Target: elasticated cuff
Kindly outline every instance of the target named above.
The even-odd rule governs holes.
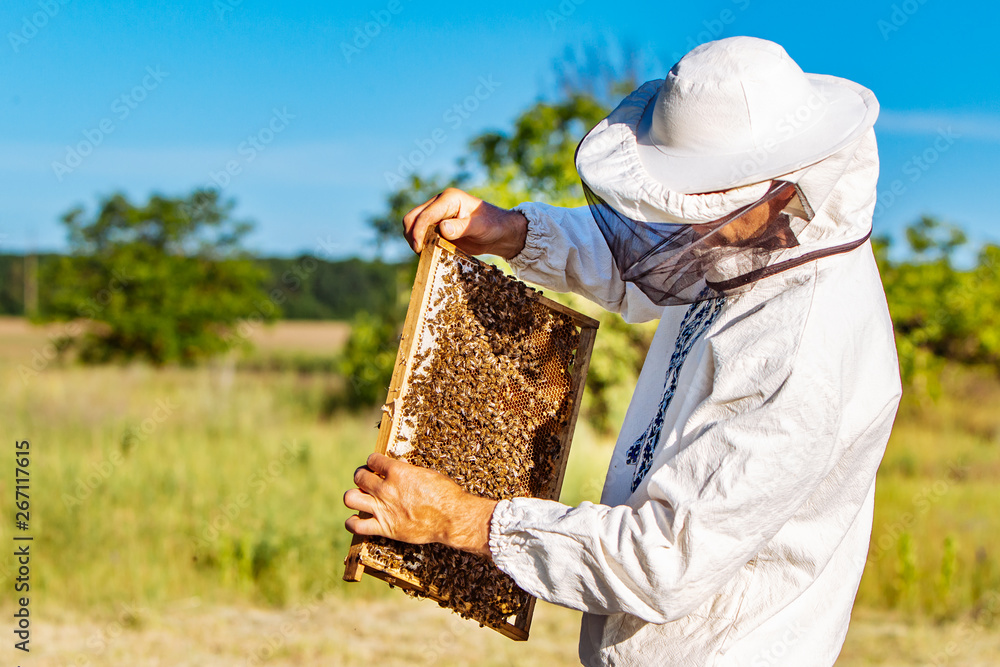
[[[532,264],[544,256],[546,248],[550,246],[553,239],[549,227],[550,221],[533,203],[523,203],[511,209],[524,215],[528,222],[526,240],[522,251],[508,262],[516,274],[526,269]]]
[[[516,523],[512,502],[506,499],[498,502],[495,508],[491,519],[489,535],[489,548],[494,562],[502,569],[501,562],[505,555],[509,555],[514,548],[514,537],[510,533]]]

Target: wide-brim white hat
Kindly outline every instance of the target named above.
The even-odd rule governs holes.
[[[874,125],[880,107],[872,91],[856,83],[834,76],[804,73],[779,44],[751,37],[733,37],[703,44],[687,54],[672,68],[665,79],[647,82],[623,100],[617,109],[588,133],[576,151],[576,167],[587,187],[614,207],[635,210],[657,208],[656,201],[673,196],[724,191],[773,179],[821,161],[856,140]]]

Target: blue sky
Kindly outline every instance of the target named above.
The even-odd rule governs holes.
[[[350,2],[264,2],[260,0],[180,0],[172,2],[84,2],[80,0],[5,0],[0,19],[0,251],[59,250],[67,247],[59,216],[76,204],[93,210],[99,196],[120,190],[139,200],[154,191],[181,195],[195,187],[217,184],[238,202],[237,213],[258,223],[249,243],[256,251],[278,255],[321,250],[316,239],[324,239],[327,254],[372,256],[374,246],[364,218],[382,210],[388,173],[420,143],[436,136],[434,151],[420,168],[426,172],[449,169],[470,137],[485,129],[507,127],[520,110],[551,91],[553,63],[566,49],[601,41],[640,49],[649,79],[661,77],[679,54],[704,41],[743,33],[779,41],[806,71],[840,75],[870,87],[879,99],[883,112],[876,126],[882,165],[876,232],[896,232],[923,213],[937,215],[964,226],[975,242],[1000,242],[1000,217],[994,200],[1000,160],[1000,48],[995,32],[1000,16],[997,3],[946,3],[936,0],[799,3],[732,0],[614,4],[592,0],[487,3],[357,0]],[[460,116],[450,109],[478,91],[477,108]],[[87,155],[70,154],[82,141]],[[367,27],[373,37],[355,39]]]

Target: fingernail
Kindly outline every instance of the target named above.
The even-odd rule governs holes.
[[[446,222],[441,224],[441,231],[442,235],[451,237],[455,232],[454,225]]]

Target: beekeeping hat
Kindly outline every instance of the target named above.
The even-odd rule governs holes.
[[[863,86],[838,77],[804,73],[779,44],[742,35],[702,44],[680,59],[663,80],[647,82],[621,103],[636,112],[611,124],[606,118],[583,139],[576,156],[578,172],[591,189],[610,203],[618,190],[635,191],[637,182],[645,186],[685,194],[722,191],[774,178],[817,162],[843,148],[873,126],[880,109],[873,93]],[[608,167],[609,158],[618,158],[625,171]]]
[[[576,152],[576,166],[595,217],[610,246],[623,278],[637,283],[658,303],[689,303],[713,281],[704,277],[712,266],[728,265],[728,274],[752,275],[788,256],[787,250],[800,245],[799,234],[830,194],[864,135],[870,134],[879,109],[875,96],[861,85],[833,76],[804,73],[779,44],[751,37],[733,37],[700,45],[675,64],[665,79],[644,83],[583,138]],[[720,229],[765,204],[770,207],[770,217],[769,236],[726,248],[727,234]],[[650,287],[638,279],[652,272],[680,283]]]

